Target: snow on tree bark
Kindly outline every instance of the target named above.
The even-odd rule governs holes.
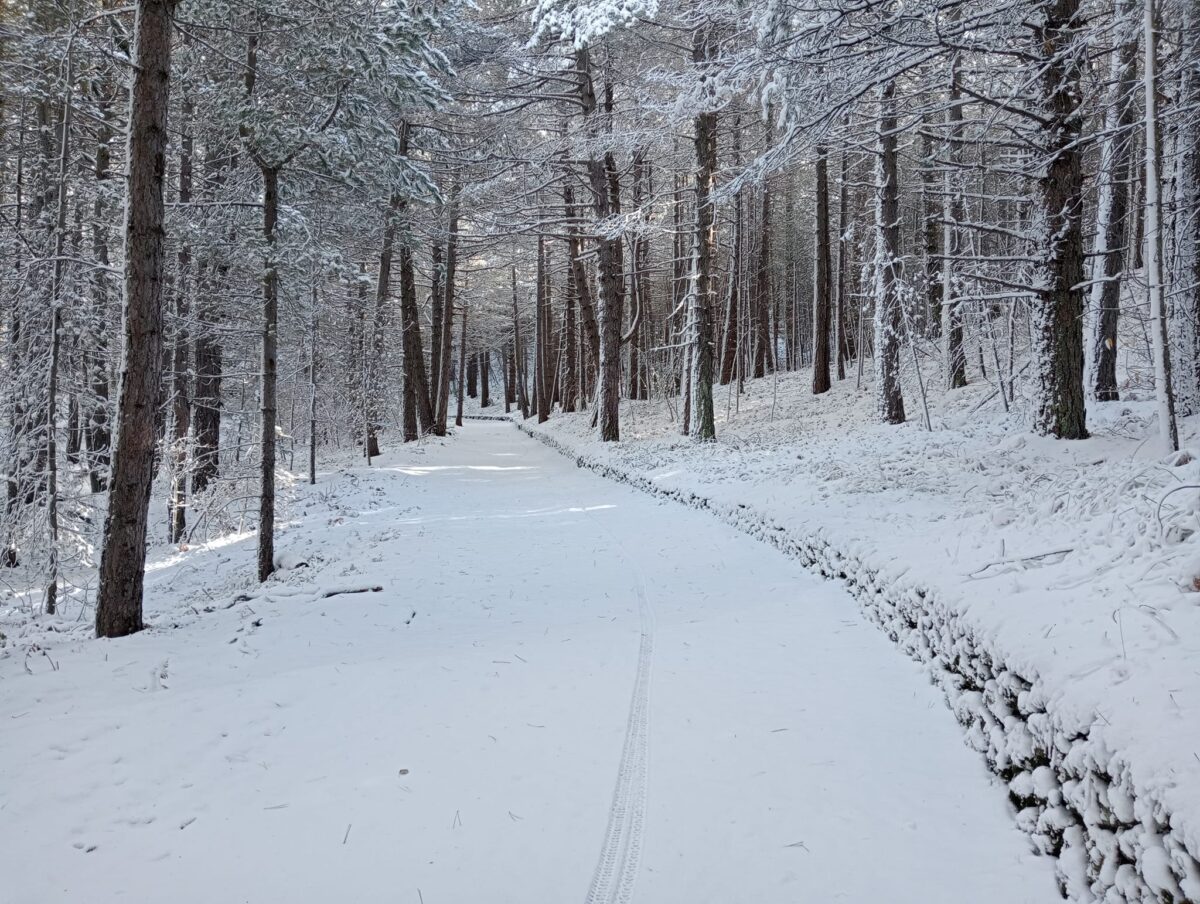
[[[125,221],[126,247],[124,337],[113,470],[96,601],[96,633],[103,637],[118,637],[141,630],[146,531],[155,444],[154,420],[159,401],[163,359],[162,301],[164,253],[164,196],[173,3],[169,0],[138,0],[135,13],[134,71],[130,102],[128,156],[128,188]]]
[[[1080,439],[1088,437],[1083,386],[1083,353],[1082,332],[1084,261],[1082,232],[1083,184],[1079,139],[1081,127],[1079,54],[1080,0],[1053,0],[1043,7],[1041,19],[1035,25],[1036,45],[1041,53],[1041,118],[1044,162],[1038,184],[1038,201],[1031,255],[1040,261],[1032,318],[1035,389],[1033,431],[1063,439]]]
[[[891,81],[880,88],[879,95],[879,117],[877,131],[876,170],[876,262],[874,342],[875,387],[877,414],[884,423],[899,424],[905,422],[905,411],[900,379],[900,333],[902,322],[900,224],[897,166],[897,150],[895,100],[895,82]]]
[[[1126,38],[1111,52],[1110,73],[1111,86],[1104,117],[1104,140],[1101,152],[1096,213],[1096,236],[1093,257],[1094,274],[1090,294],[1091,321],[1093,325],[1088,385],[1096,401],[1116,401],[1119,397],[1116,372],[1118,349],[1118,320],[1128,221],[1134,115],[1134,92],[1137,64],[1137,38]],[[1126,17],[1132,8],[1132,0],[1122,0],[1117,9],[1117,16]]]

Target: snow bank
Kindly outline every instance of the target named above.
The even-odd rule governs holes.
[[[1193,663],[1196,605],[1181,589],[1195,560],[1186,517],[1163,517],[1163,493],[1199,482],[1190,474],[1170,474],[1170,483],[1153,484],[1145,472],[1194,467],[1185,457],[1165,464],[1137,460],[1138,430],[1124,430],[1136,415],[1119,406],[1118,426],[1071,448],[1106,466],[1080,479],[1089,489],[1077,499],[1054,484],[1067,470],[1057,463],[1043,470],[1027,445],[1056,454],[1062,445],[1039,447],[1037,439],[985,431],[976,437],[941,426],[941,435],[920,433],[913,424],[864,439],[840,421],[835,427],[843,455],[811,459],[812,422],[792,433],[785,421],[765,428],[764,406],[809,408],[801,374],[789,386],[769,387],[755,418],[754,407],[716,445],[698,446],[668,435],[664,411],[657,422],[641,403],[624,412],[624,443],[606,445],[591,439],[586,415],[559,417],[542,426],[514,421],[520,429],[596,472],[659,497],[704,510],[846,585],[877,624],[909,655],[927,664],[972,745],[1007,786],[1018,822],[1043,854],[1055,856],[1063,895],[1082,901],[1180,902],[1200,900],[1200,758],[1196,719],[1200,688]],[[910,486],[886,485],[887,463],[916,456]],[[976,509],[964,480],[973,474],[996,503]],[[874,488],[843,479],[846,470],[876,470]],[[1148,510],[1159,520],[1160,534],[1151,537]],[[939,442],[949,454],[929,452]],[[964,548],[990,555],[961,555]]]

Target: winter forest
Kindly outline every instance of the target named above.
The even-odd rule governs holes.
[[[144,901],[676,904],[1200,902],[1200,70],[1200,5],[1175,0],[0,0],[0,902]]]

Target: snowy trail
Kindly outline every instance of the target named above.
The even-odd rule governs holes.
[[[654,639],[654,617],[645,589],[646,582],[639,566],[633,563],[637,578],[636,590],[641,620],[641,632],[636,672],[625,737],[604,845],[586,899],[586,904],[605,904],[630,901],[640,862],[646,807],[647,786],[650,686]]]
[[[1058,899],[1049,861],[1030,855],[1004,799],[923,673],[862,618],[852,598],[778,554],[697,512],[661,503],[590,474],[504,424],[471,423],[453,441],[388,454],[374,468],[329,474],[296,506],[296,520],[277,545],[291,569],[235,607],[202,582],[219,555],[249,574],[253,537],[151,573],[155,608],[179,612],[134,638],[112,642],[64,640],[49,656],[0,658],[0,900],[6,902],[371,902],[441,904],[583,902],[821,904],[832,901],[931,904],[1047,904]],[[190,606],[210,594],[216,611],[195,618]],[[380,592],[321,594],[377,586]]]

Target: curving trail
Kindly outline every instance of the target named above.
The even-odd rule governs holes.
[[[1031,855],[1009,812],[1005,791],[990,778],[927,677],[863,619],[851,598],[778,554],[697,512],[661,503],[588,473],[505,424],[471,423],[450,440],[389,452],[372,467],[329,473],[292,503],[294,522],[278,539],[284,570],[260,591],[249,583],[254,537],[187,553],[149,571],[156,629],[117,643],[67,638],[50,649],[56,670],[39,657],[0,656],[0,899],[20,904],[126,901],[399,904],[868,904],[1048,904],[1058,900],[1050,862]]]

